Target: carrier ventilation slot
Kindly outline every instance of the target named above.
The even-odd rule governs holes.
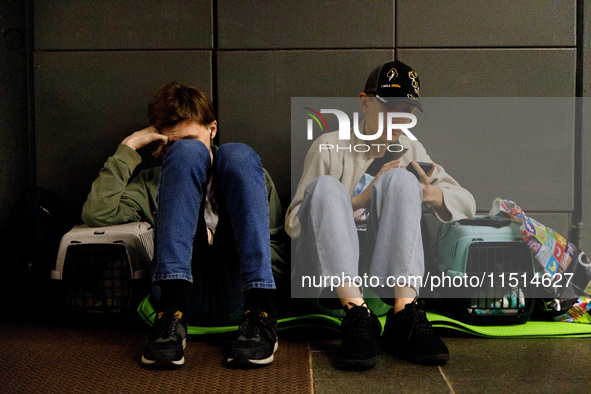
[[[130,303],[130,296],[132,289],[132,272],[125,245],[117,244],[84,244],[68,246],[63,268],[63,284],[68,306],[75,313],[117,313],[126,311]]]

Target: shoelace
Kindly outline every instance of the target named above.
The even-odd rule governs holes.
[[[245,313],[245,317],[243,325],[242,330],[243,335],[249,338],[253,338],[260,335],[260,331],[259,324],[264,324],[260,319],[260,312],[256,311],[248,311]]]
[[[346,323],[348,327],[347,333],[350,338],[363,339],[369,338],[369,331],[367,327],[369,320],[369,311],[366,302],[359,306],[350,302],[349,304],[351,306],[346,313]]]
[[[409,334],[409,337],[416,333],[417,334],[430,336],[434,335],[432,327],[427,318],[425,313],[420,308],[417,300],[415,299],[412,304],[410,312],[411,312],[412,324],[411,330]]]
[[[177,323],[180,319],[176,316],[175,312],[165,312],[161,318],[161,325],[159,333],[159,337],[164,338],[169,338],[174,336],[178,325]]]
[[[260,332],[259,328],[257,327],[256,320],[255,321],[256,316],[251,312],[249,312],[245,315],[244,324],[242,330],[243,335],[248,338],[254,338],[258,336],[259,336]]]

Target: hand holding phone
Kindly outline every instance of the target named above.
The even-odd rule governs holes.
[[[429,174],[429,173],[433,167],[433,163],[421,162],[417,162],[421,168],[425,173],[425,174]],[[414,174],[417,179],[419,179],[419,175],[415,169],[411,161],[405,168],[413,174]]]

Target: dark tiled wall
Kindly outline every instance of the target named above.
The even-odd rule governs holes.
[[[290,203],[290,97],[323,96],[356,96],[363,88],[367,74],[377,63],[396,58],[414,65],[421,76],[423,97],[475,96],[572,97],[576,94],[577,46],[589,43],[577,40],[576,0],[478,1],[369,1],[177,1],[152,1],[34,2],[34,83],[37,180],[40,186],[51,188],[75,206],[80,206],[102,163],[124,137],[147,124],[146,105],[159,86],[174,79],[199,86],[211,94],[217,105],[221,142],[242,141],[254,146],[276,182],[283,204]],[[443,136],[455,146],[432,155],[475,194],[479,210],[489,210],[491,200],[501,191],[514,189],[522,207],[538,212],[541,220],[566,233],[574,207],[574,127],[559,132],[561,144],[557,150],[544,138],[543,151],[555,153],[544,165],[541,172],[519,172],[510,182],[500,174],[513,170],[517,159],[501,160],[488,150],[474,169],[474,158],[463,154],[484,147],[495,131],[483,127],[466,138],[465,130],[445,130],[444,134],[421,136],[421,140],[429,151],[436,151]],[[560,180],[560,187],[549,193],[518,193],[523,185],[540,183],[548,176]],[[484,181],[480,175],[489,159],[500,169]],[[8,180],[17,179],[26,163],[9,165]],[[0,193],[6,201],[13,199],[14,190]],[[17,156],[22,158],[27,146],[15,146]],[[524,151],[524,159],[535,159],[535,151]],[[536,137],[528,134],[519,136],[524,144]],[[589,68],[585,66],[585,86],[589,86]]]
[[[26,19],[24,2],[2,0],[0,4],[0,224],[4,221],[9,209],[13,204],[20,192],[26,188],[29,183],[31,164],[29,152],[27,83]]]

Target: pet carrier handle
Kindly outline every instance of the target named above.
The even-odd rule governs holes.
[[[456,222],[462,225],[479,226],[483,226],[499,228],[507,226],[511,224],[511,220],[508,218],[486,217],[482,217],[478,218],[473,218],[461,219]]]

